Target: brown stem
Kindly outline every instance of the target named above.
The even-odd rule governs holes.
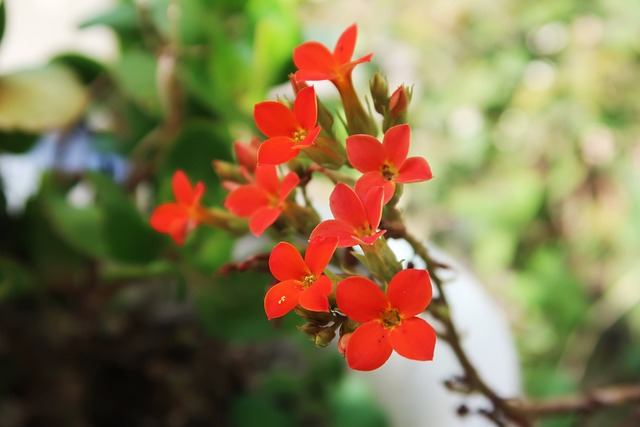
[[[623,385],[609,386],[588,391],[580,395],[564,396],[540,400],[517,400],[509,401],[510,404],[520,409],[521,413],[530,418],[535,418],[573,413],[580,413],[591,412],[597,409],[616,407],[631,403],[636,403],[640,402],[640,384]]]

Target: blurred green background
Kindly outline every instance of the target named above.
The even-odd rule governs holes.
[[[82,27],[108,26],[117,36],[119,55],[107,64],[89,55],[61,52],[40,68],[0,74],[0,154],[29,152],[43,133],[57,128],[56,143],[64,146],[80,127],[93,151],[126,159],[131,166],[125,179],[115,179],[108,167],[83,170],[55,167],[43,174],[38,191],[21,211],[9,211],[4,193],[0,193],[0,426],[210,426],[384,426],[384,419],[365,393],[348,389],[342,360],[333,350],[315,350],[288,317],[280,328],[267,323],[261,304],[270,276],[214,274],[229,258],[235,240],[221,231],[200,228],[182,248],[151,230],[146,221],[155,204],[171,199],[170,177],[177,167],[208,186],[205,202],[214,206],[225,196],[211,167],[212,159],[230,160],[233,139],[250,137],[252,107],[292,73],[291,49],[309,37],[332,45],[341,31],[355,21],[359,26],[358,53],[375,52],[373,63],[356,70],[356,78],[367,79],[376,68],[389,76],[391,85],[415,84],[411,113],[413,151],[429,159],[436,179],[418,190],[408,189],[404,207],[414,232],[437,243],[469,265],[504,308],[518,343],[527,395],[550,396],[613,383],[640,382],[640,128],[640,25],[640,3],[626,0],[556,1],[434,1],[156,0],[147,2],[120,0],[114,8],[84,22]],[[638,409],[624,408],[582,418],[576,415],[545,421],[542,425],[636,425]],[[77,192],[90,195],[78,203]]]

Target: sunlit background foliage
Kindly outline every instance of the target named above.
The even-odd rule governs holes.
[[[626,0],[554,1],[419,1],[169,0],[141,1],[121,0],[117,6],[81,24],[85,27],[106,26],[118,36],[118,59],[107,64],[87,55],[63,51],[40,68],[0,74],[0,154],[38,152],[56,146],[37,191],[23,209],[12,208],[0,192],[0,426],[168,425],[359,426],[385,425],[369,399],[344,381],[343,361],[332,349],[317,351],[291,327],[273,327],[263,315],[262,300],[269,275],[214,273],[230,259],[235,239],[221,231],[200,228],[182,248],[151,230],[146,220],[152,207],[170,198],[170,177],[177,167],[207,184],[206,204],[220,203],[225,194],[210,166],[213,159],[231,160],[231,142],[252,135],[252,105],[264,99],[292,73],[291,50],[309,37],[331,44],[348,24],[359,22],[359,52],[375,52],[373,63],[355,74],[362,79],[379,67],[394,85],[415,84],[410,119],[415,151],[430,160],[436,180],[409,193],[404,207],[416,233],[437,243],[470,266],[505,309],[519,346],[526,394],[546,397],[606,384],[640,381],[640,106],[640,3]],[[582,419],[578,415],[549,421],[544,425],[634,425],[629,408]],[[92,152],[93,163],[78,166],[64,153],[77,144]]]

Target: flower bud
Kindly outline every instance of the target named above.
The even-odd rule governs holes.
[[[381,73],[376,72],[373,77],[370,83],[370,90],[375,109],[380,115],[385,115],[389,104],[388,85],[387,79],[380,74]]]
[[[315,336],[315,345],[319,347],[325,347],[329,345],[333,340],[336,334],[333,327],[324,327],[319,330]]]
[[[212,165],[214,170],[218,176],[222,181],[230,181],[235,182],[242,183],[246,182],[238,166],[232,163],[226,161],[220,160],[213,160]]]
[[[314,162],[323,167],[334,170],[340,169],[346,163],[346,152],[344,148],[340,143],[333,139],[324,137],[317,137],[313,145],[302,150],[314,161]]]
[[[401,84],[394,92],[389,99],[389,109],[391,118],[395,120],[401,115],[405,115],[407,111],[410,100],[410,94],[405,86]]]

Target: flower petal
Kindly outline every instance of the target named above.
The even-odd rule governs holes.
[[[300,282],[292,280],[288,280],[279,283],[270,288],[266,295],[265,294],[264,305],[265,311],[269,320],[283,316],[286,314],[298,305],[299,297],[304,288]]]
[[[391,306],[398,310],[401,316],[406,317],[415,316],[425,310],[431,299],[432,295],[432,288],[428,270],[416,269],[407,269],[399,272],[392,278],[389,284],[387,292],[387,297]]]
[[[261,236],[265,230],[275,222],[280,215],[282,211],[280,208],[264,207],[259,209],[251,215],[249,222],[249,228],[252,233],[256,236]]]
[[[308,81],[314,81],[331,80],[335,78],[335,74],[332,70],[331,72],[319,71],[311,69],[302,69],[295,72],[295,79],[297,82]]]
[[[329,306],[328,297],[332,290],[331,280],[326,276],[320,276],[315,282],[301,293],[299,299],[299,304],[305,309],[318,312],[329,312]]]
[[[334,49],[333,54],[337,63],[340,64],[346,63],[350,61],[354,51],[357,37],[357,27],[355,23],[346,29],[341,35],[338,40]]]
[[[322,129],[320,126],[318,126],[310,130],[306,137],[301,141],[292,146],[292,148],[296,149],[300,149],[307,148],[313,145],[314,142],[320,133]]]
[[[268,164],[257,166],[255,172],[255,181],[257,185],[268,193],[274,195],[278,193],[279,182],[278,177],[277,167],[274,165]]]
[[[338,242],[338,238],[334,236],[327,237],[320,237],[310,240],[304,259],[306,264],[312,273],[317,277],[318,277],[327,266],[337,247]]]
[[[280,281],[291,280],[296,280],[301,281],[306,276],[310,275],[311,273],[297,249],[292,245],[286,242],[281,242],[273,248],[269,260],[269,265],[271,273]]]
[[[386,297],[377,285],[369,279],[359,276],[351,276],[339,282],[337,287],[336,296],[338,306],[341,312],[356,322],[366,322],[381,318],[381,311],[385,310],[388,306],[388,302]]]
[[[407,158],[410,142],[410,127],[406,124],[403,124],[394,126],[387,130],[383,138],[383,142],[382,143],[388,159],[395,167],[400,167]]]
[[[424,320],[418,317],[410,317],[412,318],[402,320],[401,323],[390,331],[388,336],[392,347],[400,355],[409,359],[424,361],[433,359],[436,340],[436,333],[432,326]]]
[[[325,46],[318,42],[310,41],[302,44],[295,48],[293,52],[293,62],[300,71],[314,71],[322,73],[332,74],[335,67],[334,56]],[[296,73],[296,80],[301,81],[306,79],[298,79],[298,73]]]
[[[367,194],[373,187],[383,187],[384,191],[383,206],[393,197],[395,190],[395,182],[386,180],[378,171],[373,171],[366,173],[359,178],[355,185],[355,192],[361,200],[365,200]]]
[[[317,120],[317,103],[316,94],[313,86],[302,88],[297,94],[294,102],[293,109],[296,118],[301,127],[307,130],[311,130],[316,126]]]
[[[385,152],[382,145],[377,139],[369,135],[359,134],[350,136],[346,140],[346,149],[348,160],[354,168],[363,173],[374,171],[379,172],[385,161]]]
[[[242,185],[231,191],[224,202],[224,207],[239,217],[249,217],[259,209],[265,207],[269,206],[269,200],[264,190],[254,185]]]
[[[289,172],[283,179],[280,185],[279,194],[279,203],[282,203],[296,187],[299,184],[300,180],[298,176],[295,172]]]
[[[353,190],[345,184],[339,182],[335,187],[330,197],[330,208],[336,220],[345,222],[351,225],[355,228],[361,227],[367,225],[367,215],[361,201]]]
[[[384,204],[383,204],[385,192],[383,187],[375,187],[369,190],[364,200],[364,209],[366,213],[368,223],[373,230],[377,230],[381,220],[382,211]]]
[[[256,104],[254,107],[254,119],[257,126],[263,134],[270,138],[280,136],[290,136],[298,130],[298,122],[293,112],[283,104],[277,101],[265,101]]]
[[[353,239],[357,231],[349,224],[345,222],[336,220],[325,220],[318,224],[312,232],[310,236],[310,240],[322,237],[334,237],[338,239],[337,247],[347,247],[354,246],[360,243]]]
[[[180,204],[190,205],[193,200],[193,189],[189,179],[183,170],[176,170],[172,178],[172,187],[175,199]]]
[[[166,233],[171,229],[173,223],[177,221],[186,221],[188,217],[187,210],[182,206],[175,203],[164,203],[155,208],[150,218],[150,224],[157,232]]]
[[[370,371],[378,368],[386,362],[392,353],[392,346],[387,336],[387,332],[380,322],[374,321],[360,325],[352,334],[348,341],[346,351],[346,358],[348,366],[352,369],[364,371]]]
[[[261,165],[267,164],[272,165],[278,165],[289,161],[296,157],[299,153],[299,150],[292,148],[293,142],[290,138],[284,137],[276,137],[265,140],[258,149],[258,164]]]
[[[371,245],[378,239],[387,232],[385,231],[387,230],[381,230],[372,235],[366,236],[354,236],[353,239],[360,245]]]
[[[401,183],[409,183],[427,181],[433,177],[429,164],[423,157],[410,157],[403,163],[398,172],[396,182]]]

